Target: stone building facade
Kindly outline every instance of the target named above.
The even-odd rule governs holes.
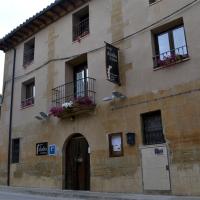
[[[181,195],[200,195],[200,76],[199,57],[200,43],[199,39],[200,31],[200,23],[199,19],[200,5],[199,0],[87,0],[65,0],[56,2],[31,18],[0,40],[0,49],[6,52],[5,60],[3,101],[1,110],[0,131],[0,184],[5,185],[52,188],[116,192],[151,193],[163,193]],[[108,81],[108,73],[106,69],[105,42],[119,48],[119,69],[120,85]],[[8,155],[10,146],[10,160]]]

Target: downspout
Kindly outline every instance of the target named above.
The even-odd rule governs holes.
[[[15,72],[16,55],[16,50],[17,49],[13,48],[14,51],[13,64],[12,80],[11,91],[10,108],[10,112],[9,125],[9,132],[8,149],[8,155],[7,172],[7,186],[10,186],[10,172],[11,156],[11,149],[12,133],[12,126],[13,110],[13,102],[14,88]]]

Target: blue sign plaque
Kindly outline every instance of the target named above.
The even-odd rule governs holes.
[[[51,156],[55,156],[56,154],[56,145],[55,144],[51,144],[50,146],[49,144],[49,149],[47,150],[49,150],[48,154]]]

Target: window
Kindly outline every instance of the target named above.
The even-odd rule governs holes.
[[[35,42],[35,38],[34,38],[30,40],[24,44],[24,49],[23,62],[23,66],[27,66],[28,65],[34,60],[34,56]]]
[[[79,40],[82,37],[87,36],[85,35],[89,34],[89,8],[88,6],[84,8],[79,11],[73,15],[73,41]]]
[[[21,108],[25,108],[34,104],[35,92],[35,80],[33,79],[31,79],[27,81],[22,84],[22,95]]]
[[[110,157],[118,157],[123,156],[123,146],[122,133],[113,133],[108,135],[109,139],[109,153]]]
[[[157,0],[149,0],[149,4],[155,3]]]
[[[12,163],[19,163],[19,159],[20,147],[20,139],[18,138],[16,139],[12,139]]]
[[[154,111],[156,112],[145,113],[147,114],[142,114],[143,132],[143,141],[144,145],[149,145],[160,144],[165,143],[165,139],[164,138],[162,125],[161,112],[159,111]]]
[[[88,84],[88,70],[87,63],[83,63],[78,66],[74,67],[74,96],[77,97],[84,97],[89,95],[87,93],[89,92],[87,88]]]
[[[158,32],[154,34],[155,50],[154,63],[154,68],[166,66],[181,62],[182,61],[186,58],[188,57],[188,51],[187,47],[185,34],[183,22],[179,20],[179,24],[174,26],[171,28],[169,24],[165,26],[169,29],[162,31]],[[163,27],[161,27],[161,30],[163,30]]]

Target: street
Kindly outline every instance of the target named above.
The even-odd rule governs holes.
[[[74,197],[73,199],[69,198],[52,197],[43,196],[35,195],[26,194],[18,193],[8,192],[4,192],[0,191],[0,200],[45,200],[43,199],[48,200],[74,200]]]

